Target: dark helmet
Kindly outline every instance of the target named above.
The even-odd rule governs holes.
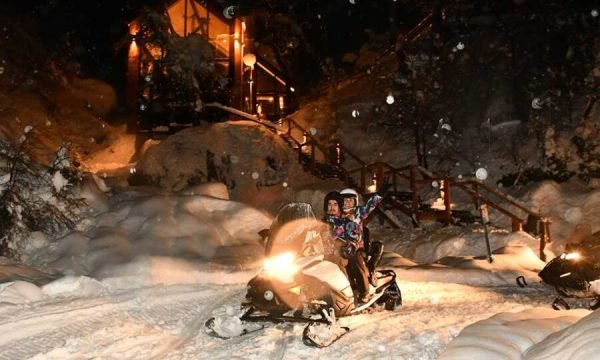
[[[335,200],[338,204],[340,211],[342,211],[343,207],[343,199],[341,195],[338,191],[331,191],[326,195],[324,199],[323,208],[324,212],[327,212],[328,202],[331,200]]]

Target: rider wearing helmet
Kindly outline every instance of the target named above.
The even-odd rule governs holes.
[[[389,182],[385,181],[380,188],[379,192],[373,195],[364,206],[360,206],[358,193],[353,189],[348,188],[341,191],[340,192],[344,200],[343,212],[347,220],[345,227],[345,234],[344,238],[353,244],[356,248],[357,256],[351,257],[348,266],[348,273],[354,278],[355,284],[359,292],[359,301],[364,302],[368,301],[368,297],[369,282],[376,286],[376,282],[374,269],[381,256],[383,248],[380,242],[374,248],[375,252],[369,261],[369,265],[365,262],[368,256],[365,250],[364,223],[368,217],[382,201],[390,187]]]

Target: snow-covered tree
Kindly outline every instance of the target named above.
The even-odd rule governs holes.
[[[67,146],[62,146],[58,149],[54,160],[49,168],[42,167],[29,159],[25,152],[29,135],[33,128],[26,127],[17,147],[0,139],[0,256],[19,257],[19,247],[28,234],[33,231],[40,231],[51,236],[63,234],[74,227],[84,203],[82,199],[76,197],[73,186],[82,180],[80,174],[73,165],[69,155]]]

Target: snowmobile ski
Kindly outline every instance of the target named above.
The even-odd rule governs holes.
[[[308,346],[321,348],[329,346],[342,337],[351,330],[347,327],[342,327],[335,323],[331,324],[326,324],[318,322],[312,322],[306,326],[303,332],[303,343]]]
[[[305,328],[303,332],[303,341],[305,345],[317,347],[321,348],[329,346],[351,330],[347,327],[341,327],[336,320],[334,308],[327,309],[321,309],[321,316],[325,322],[310,322]]]
[[[243,326],[238,317],[231,320],[224,320],[220,318],[210,317],[205,323],[205,331],[207,335],[226,340],[230,339],[234,337],[244,336],[264,329],[266,327],[261,324],[254,324],[254,327],[241,327]]]
[[[561,297],[557,297],[552,304],[552,308],[555,310],[568,310],[570,309],[570,305],[562,298]]]

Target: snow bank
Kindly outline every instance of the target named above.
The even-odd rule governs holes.
[[[575,232],[577,224],[589,224],[592,228],[592,232],[596,232],[600,230],[600,189],[593,189],[575,179],[568,182],[560,184],[549,181],[540,183],[527,193],[523,197],[532,208],[544,216],[550,217],[551,221],[550,231],[552,242],[549,244],[555,253],[560,253],[569,237]]]
[[[101,279],[102,286],[112,291],[120,289],[125,289],[145,287],[155,285],[191,284],[204,283],[227,284],[245,284],[256,274],[256,270],[252,270],[232,272],[215,271],[200,263],[188,260],[165,257],[159,257],[141,256],[128,263],[107,267],[96,275]]]
[[[525,354],[524,358],[528,360],[537,360],[553,358],[560,359],[584,360],[596,358],[600,352],[600,345],[598,341],[598,334],[600,330],[600,311],[596,311],[584,317],[571,326],[554,333],[535,345],[529,348]]]
[[[106,83],[99,80],[88,78],[89,79],[73,78],[71,81],[70,86],[66,89],[64,94],[56,94],[61,104],[75,107],[78,106],[90,109],[100,115],[106,115],[115,108],[117,104],[116,93],[112,87]]]
[[[552,309],[540,308],[535,308],[516,313],[500,313],[490,318],[473,324],[463,329],[458,336],[451,342],[440,356],[440,360],[462,359],[473,358],[507,360],[513,359],[518,360],[522,359],[525,352],[534,344],[540,343],[540,348],[544,348],[540,342],[545,339],[549,335],[573,324],[583,317],[589,314],[589,310],[582,310],[556,311]],[[563,352],[564,356],[558,356],[548,348],[545,353],[554,358],[572,358],[567,355],[580,346],[572,342],[567,348],[571,350]],[[593,357],[580,357],[588,359]],[[530,357],[538,359],[543,357]],[[557,351],[556,346],[552,350]],[[589,331],[590,337],[593,332]]]
[[[450,226],[427,232],[418,235],[408,243],[401,243],[394,246],[393,250],[420,263],[431,263],[445,256],[483,256],[487,254],[485,238],[482,228]],[[525,245],[532,249],[539,249],[539,241],[528,234],[524,232],[516,232],[508,233],[505,231],[501,231],[490,229],[489,238],[490,244],[492,251],[510,245]]]
[[[24,281],[15,281],[6,283],[0,284],[0,304],[19,304],[38,301],[44,298],[45,296],[41,289],[37,286],[31,283]]]
[[[493,262],[489,263],[486,257],[461,257],[453,256],[445,257],[432,264],[417,264],[398,255],[393,256],[387,255],[382,261],[382,267],[394,267],[399,279],[415,281],[431,281],[463,284],[475,286],[486,286],[515,285],[516,276],[524,276],[530,284],[539,281],[538,273],[546,264],[538,258],[532,250],[524,246],[511,246],[499,249],[493,253]]]
[[[118,194],[109,199],[105,213],[94,213],[78,225],[78,230],[59,239],[50,246],[40,247],[30,247],[24,258],[31,264],[41,266],[45,265],[63,273],[71,275],[95,274],[105,268],[130,261],[140,255],[179,257],[191,259],[211,260],[242,264],[250,264],[261,258],[264,251],[261,244],[259,232],[270,227],[272,218],[264,212],[241,203],[219,199],[209,196],[174,196],[170,197],[132,192]]]
[[[85,276],[65,276],[41,287],[41,289],[46,295],[53,296],[61,295],[78,296],[95,296],[103,294],[105,292],[105,288],[103,284],[96,280]]]

